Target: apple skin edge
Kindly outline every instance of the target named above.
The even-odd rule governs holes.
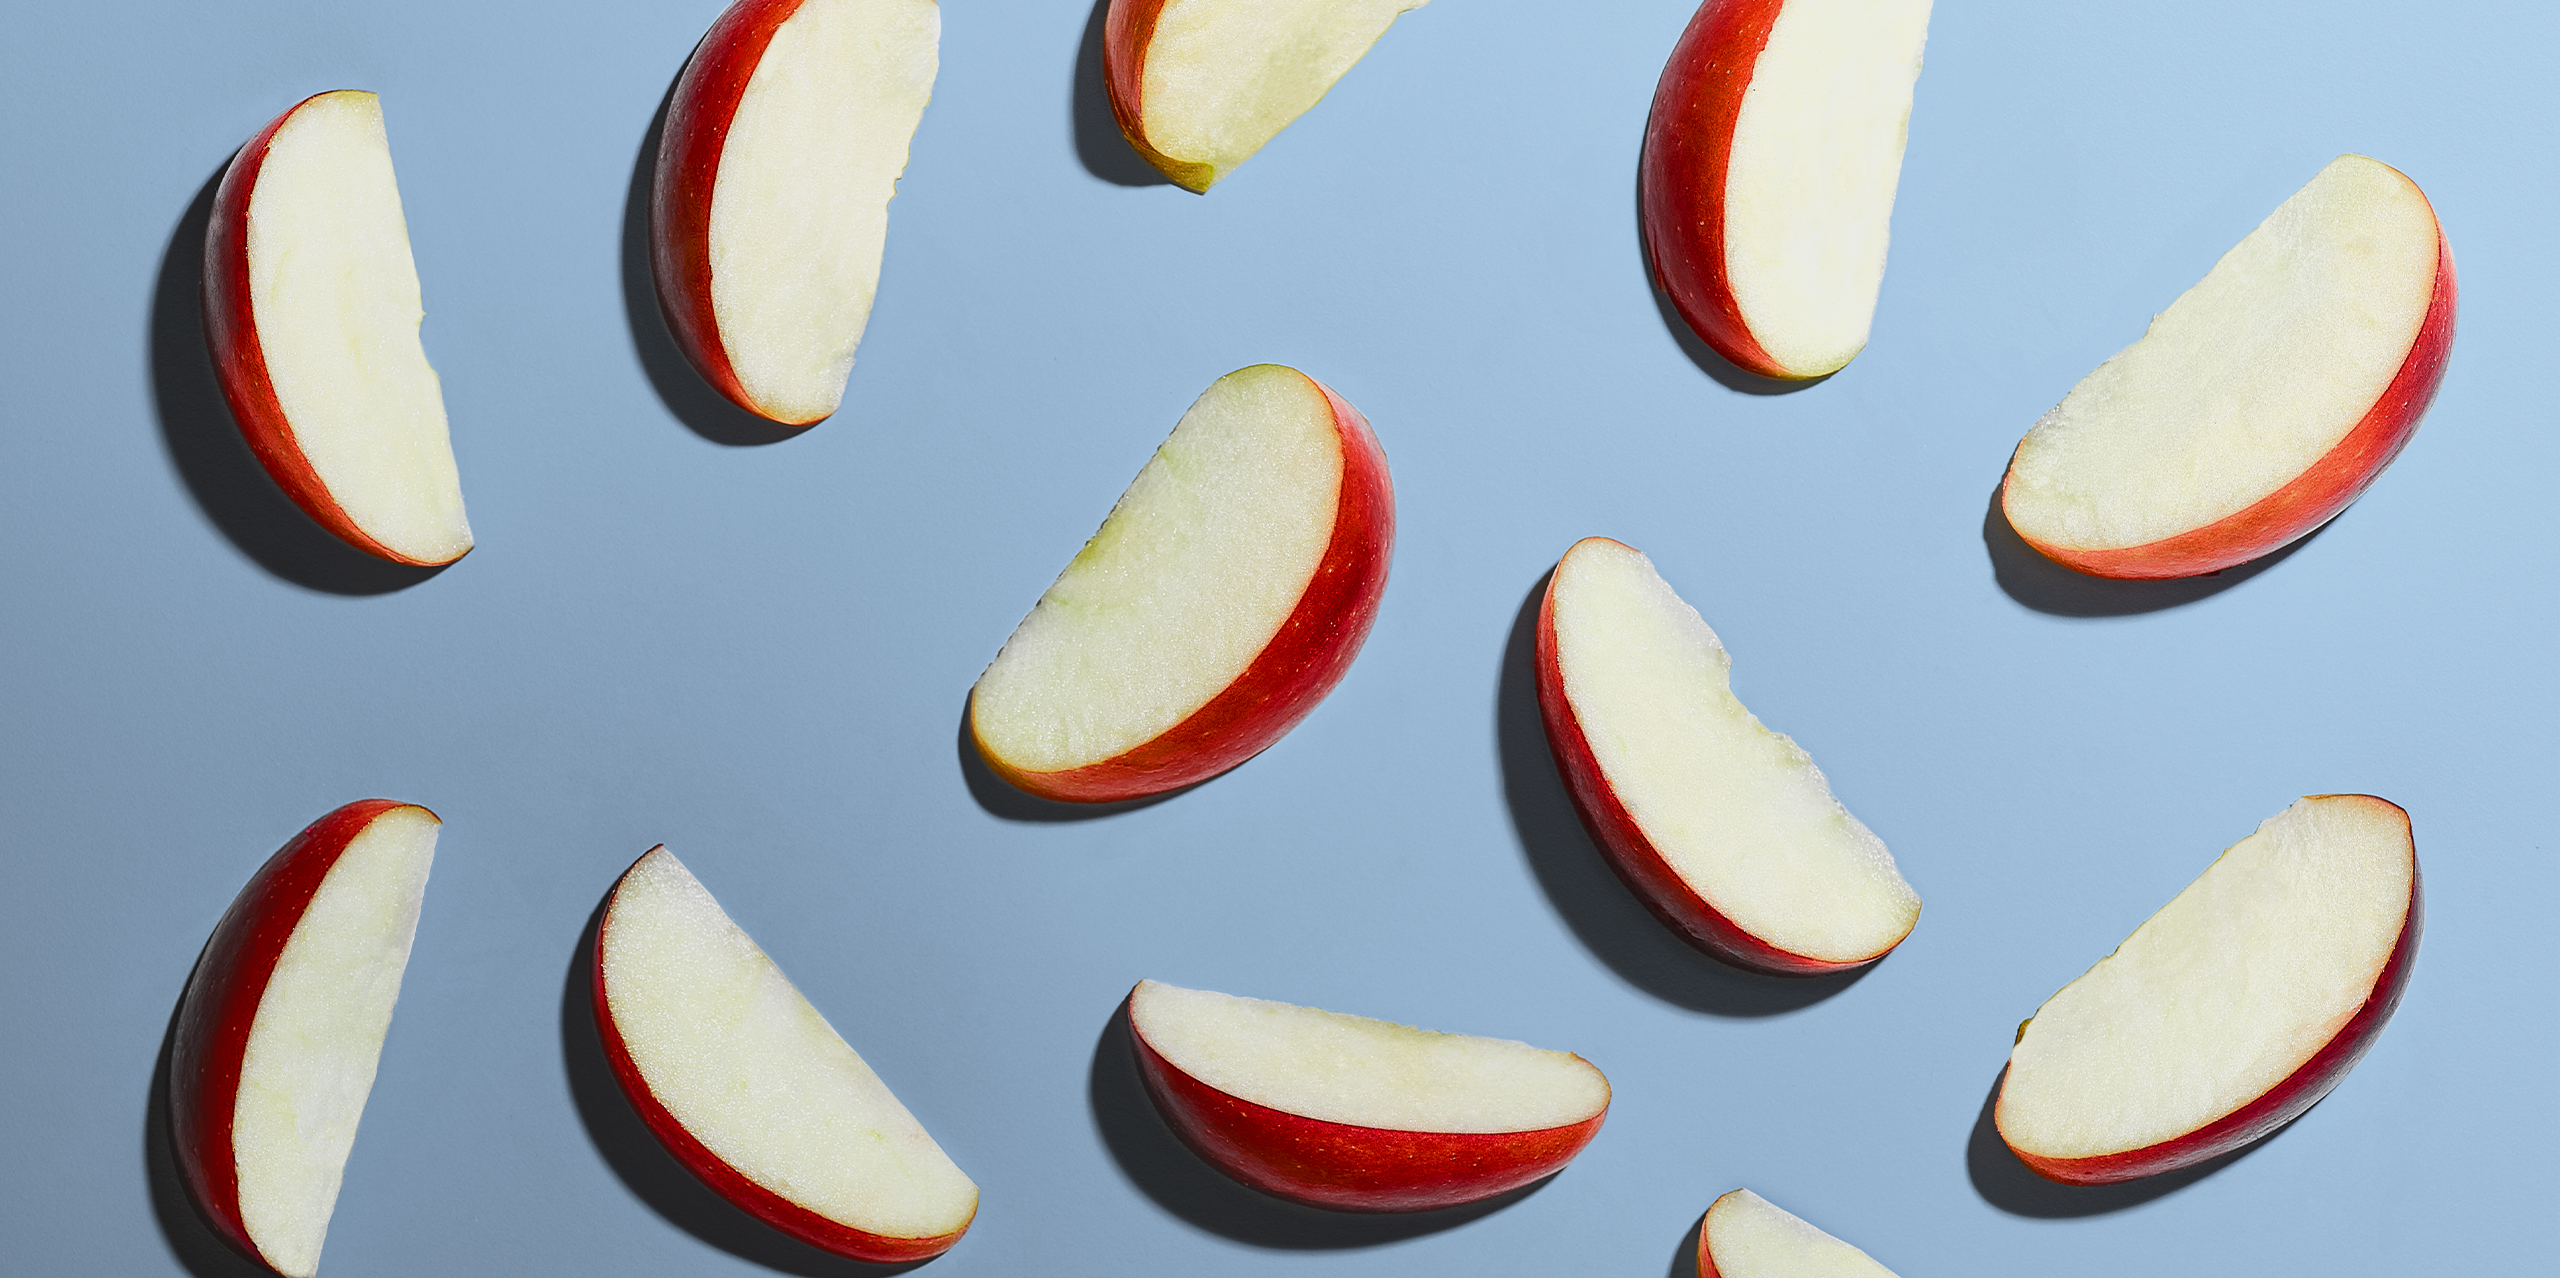
[[[894,1264],[927,1260],[950,1250],[968,1230],[969,1222],[948,1234],[929,1237],[892,1237],[869,1233],[822,1216],[758,1184],[705,1146],[657,1099],[632,1058],[612,1016],[606,989],[605,944],[622,880],[618,879],[604,906],[589,964],[591,1009],[607,1065],[633,1109],[670,1155],[715,1194],[759,1221],[796,1240],[829,1253],[871,1263]]]
[[[1340,1211],[1379,1213],[1430,1210],[1478,1201],[1529,1184],[1560,1171],[1590,1142],[1606,1118],[1606,1109],[1583,1122],[1539,1130],[1502,1133],[1436,1133],[1374,1128],[1307,1118],[1256,1104],[1202,1083],[1167,1060],[1148,1043],[1128,1001],[1123,1003],[1138,1071],[1151,1100],[1181,1141],[1206,1162],[1253,1188],[1295,1202]]]
[[[1394,496],[1385,456],[1365,418],[1330,388],[1309,378],[1329,403],[1344,456],[1332,535],[1307,588],[1280,629],[1235,679],[1198,709],[1160,734],[1108,760],[1055,772],[1029,772],[1001,760],[978,733],[973,705],[969,721],[973,746],[995,774],[1026,793],[1061,802],[1102,803],[1151,796],[1209,779],[1247,761],[1279,740],[1314,709],[1348,672],[1376,619],[1388,576],[1395,534]]]
[[[1780,949],[1745,930],[1689,886],[1651,843],[1609,785],[1566,694],[1554,627],[1555,585],[1552,575],[1539,608],[1535,650],[1537,700],[1550,750],[1587,832],[1618,876],[1658,919],[1698,948],[1730,964],[1773,976],[1812,976],[1853,969],[1873,962],[1893,947],[1851,962],[1820,959]]]
[[[183,994],[172,1050],[169,1099],[174,1159],[180,1176],[201,1213],[219,1236],[245,1256],[265,1262],[247,1231],[238,1202],[238,1172],[231,1132],[246,1046],[264,993],[285,947],[318,890],[349,843],[384,813],[412,805],[374,799],[349,803],[320,818],[289,841],[252,876],[212,931]]]
[[[669,102],[651,190],[649,232],[652,272],[660,306],[678,347],[706,382],[741,409],[785,425],[804,426],[819,422],[775,418],[746,392],[725,349],[713,309],[708,241],[714,188],[727,135],[745,90],[778,28],[796,14],[804,0],[737,0],[713,22],[682,70]]]
[[[218,186],[207,228],[202,296],[203,323],[216,376],[234,420],[259,463],[292,501],[330,533],[360,550],[392,563],[434,568],[446,563],[403,555],[364,532],[331,493],[298,444],[271,381],[255,319],[248,256],[249,205],[273,137],[296,112],[328,92],[309,97],[270,121],[235,154]]]
[[[1732,136],[1744,98],[1784,0],[1705,0],[1676,43],[1657,85],[1641,149],[1639,185],[1643,237],[1655,282],[1687,324],[1708,345],[1743,370],[1772,379],[1805,380],[1776,363],[1748,329],[1730,288],[1725,251],[1725,197]]]
[[[2327,1043],[2281,1082],[2234,1111],[2193,1132],[2143,1148],[2083,1158],[2050,1158],[2020,1148],[2008,1139],[1999,1104],[1995,1101],[1994,1120],[2012,1153],[2036,1174],[2058,1183],[2087,1186],[2123,1182],[2190,1167],[2251,1144],[2293,1121],[2332,1091],[2371,1048],[2401,1002],[2411,976],[2423,928],[2424,905],[2421,881],[2413,850],[2409,902],[2398,939],[2365,1003]]]
[[[2458,290],[2452,253],[2440,227],[2437,233],[2437,267],[2428,310],[2399,372],[2354,428],[2302,473],[2254,504],[2208,525],[2140,546],[2086,550],[2050,544],[2020,533],[2021,539],[2048,559],[2085,574],[2110,579],[2151,580],[2197,576],[2250,562],[2296,541],[2341,513],[2394,461],[2419,426],[2441,383],[2455,334]],[[2003,518],[2007,519],[2013,469],[2002,482]]]
[[[1142,103],[1142,89],[1146,55],[1167,0],[1111,0],[1103,23],[1104,72],[1108,99],[1115,120],[1125,140],[1143,158],[1176,185],[1188,191],[1205,194],[1218,176],[1208,164],[1177,160],[1158,151],[1146,141]]]

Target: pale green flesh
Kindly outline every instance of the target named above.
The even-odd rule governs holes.
[[[1720,1278],[1894,1278],[1893,1273],[1857,1248],[1839,1240],[1744,1188],[1720,1197],[1705,1216],[1704,1237]]]
[[[1165,156],[1206,171],[1184,184],[1200,191],[1226,175],[1317,102],[1403,12],[1420,7],[1427,0],[1167,0],[1145,55],[1141,90],[1144,131],[1148,143]]]

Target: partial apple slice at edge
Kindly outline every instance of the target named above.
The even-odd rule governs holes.
[[[270,858],[242,889],[211,934],[183,996],[172,1047],[169,1104],[176,1166],[198,1206],[224,1240],[287,1278],[313,1275],[406,968],[440,825],[427,809],[380,799],[347,804],[310,825]]]
[[[1551,750],[1585,825],[1614,869],[1657,916],[1701,948],[1739,965],[1775,974],[1805,975],[1842,970],[1874,961],[1900,943],[1917,921],[1921,904],[1882,842],[1835,799],[1823,774],[1793,741],[1764,727],[1730,692],[1728,652],[1696,610],[1681,600],[1640,551],[1597,536],[1579,542],[1559,561],[1539,609],[1536,661],[1539,704]]]
[[[207,232],[202,308],[213,366],[236,423],[262,465],[292,500],[335,536],[376,557],[420,567],[448,564],[472,549],[439,383],[418,339],[423,307],[378,98],[351,89],[314,95],[270,121],[231,161],[216,192]]]
[[[976,1215],[978,1191],[878,1077],[674,856],[659,846],[643,856],[616,882],[597,928],[591,1001],[607,1063],[644,1122],[679,1163],[724,1199],[789,1236],[829,1252],[871,1262],[908,1262],[937,1256],[955,1244]]]
[[[1261,364],[1221,377],[1195,402],[1091,538],[1012,635],[973,689],[968,721],[975,746],[996,774],[1029,793],[1062,801],[1101,802],[1161,793],[1216,776],[1269,747],[1306,716],[1345,675],[1375,620],[1393,551],[1394,501],[1385,458],[1365,419],[1333,390],[1293,369]]]
[[[1737,1189],[1715,1200],[1702,1221],[1696,1260],[1697,1278],[1894,1278],[1892,1272],[1859,1249],[1836,1238],[1745,1188]]]
[[[2112,953],[2050,999],[2019,1030],[1993,1113],[2001,1137],[2024,1164],[2049,1179],[2078,1185],[2117,1182],[2189,1167],[2244,1146],[2282,1127],[2329,1093],[2372,1046],[2405,992],[2423,926],[2423,896],[2408,816],[2394,804],[2368,795],[2321,795],[2298,801],[2228,850]]]
[[[1140,1076],[1161,1113],[1188,1146],[1226,1174],[1268,1193],[1317,1206],[1354,1211],[1420,1211],[1475,1201],[1532,1183],[1562,1169],[1597,1134],[1611,1096],[1606,1079],[1582,1057],[1503,1040],[1427,1031],[1365,1017],[1141,981],[1125,1003]]]

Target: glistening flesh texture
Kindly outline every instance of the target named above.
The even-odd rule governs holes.
[[[673,855],[659,847],[632,866],[615,890],[599,933],[598,973],[611,1034],[646,1088],[647,1096],[712,1156],[756,1187],[847,1230],[891,1240],[954,1238],[971,1222],[978,1191],[874,1073]],[[918,1257],[874,1253],[873,1259]]]
[[[1148,1045],[1186,1074],[1219,1091],[1282,1112],[1334,1123],[1402,1131],[1480,1133],[1535,1131],[1583,1122],[1606,1109],[1610,1089],[1599,1071],[1577,1056],[1511,1041],[1422,1030],[1382,1020],[1145,981],[1132,994],[1131,1021]]]
[[[390,558],[427,565],[452,562],[472,547],[438,379],[419,342],[424,309],[378,99],[367,92],[341,91],[315,96],[291,111],[268,139],[247,206],[246,271],[258,352],[290,445],[346,520]],[[307,509],[313,498],[279,475]]]
[[[1145,154],[1181,186],[1203,193],[1316,103],[1367,52],[1401,13],[1421,6],[1427,0],[1161,0],[1137,78]]]
[[[1228,374],[1202,394],[1119,499],[1109,516],[1026,617],[976,684],[970,712],[980,747],[1011,767],[1034,773],[1058,772],[1109,760],[1166,732],[1227,688],[1269,646],[1298,605],[1333,539],[1346,462],[1330,396],[1303,373],[1267,364]]]
[[[2414,952],[2420,919],[2417,866],[2406,813],[2370,795],[2329,795],[2302,799],[2234,845],[2107,957],[2046,1002],[2020,1031],[1994,1112],[2001,1136],[2029,1165],[2051,1177],[2084,1182],[2124,1179],[2199,1162],[2265,1134],[2306,1109],[2343,1078],[2395,1007]]]
[[[1730,655],[1696,610],[1680,599],[1644,554],[1607,538],[1578,542],[1559,563],[1551,589],[1551,621],[1562,690],[1608,794],[1632,820],[1636,833],[1698,898],[1740,930],[1776,951],[1836,965],[1868,961],[1894,947],[1914,926],[1921,904],[1883,843],[1839,803],[1810,757],[1790,739],[1763,726],[1729,689]]]
[[[1860,1251],[1746,1189],[1738,1189],[1717,1199],[1707,1213],[1701,1230],[1697,1266],[1699,1278],[1895,1278],[1891,1271]]]
[[[2419,189],[2396,170],[2363,156],[2347,155],[2327,166],[2152,322],[2144,336],[2092,372],[2021,440],[2004,483],[2003,510],[2020,535],[2049,555],[2105,575],[2167,576],[2242,563],[2307,532],[2353,499],[2395,455],[2432,395],[2452,323],[2452,275],[2432,209]],[[2108,572],[2107,553],[2149,546],[2244,513],[2312,472],[2354,435],[2378,428],[2389,437],[2371,442],[2374,456],[2271,544],[2231,547],[2221,559]],[[2396,386],[2418,357],[2428,358],[2419,387]]]
[[[711,306],[731,368],[755,412],[796,425],[817,421],[837,410],[874,299],[884,253],[888,210],[938,71],[939,11],[933,0],[806,0],[772,35],[731,116],[712,191],[707,236]]]
[[[1931,8],[1929,0],[1786,0],[1758,57],[1733,128],[1724,194],[1726,276],[1743,322],[1785,376],[1820,377],[1844,367],[1866,344],[1886,262],[1889,227]]]

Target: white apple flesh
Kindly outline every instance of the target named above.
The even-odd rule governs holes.
[[[1597,1133],[1611,1098],[1606,1079],[1582,1057],[1505,1040],[1431,1032],[1376,1019],[1143,981],[1126,1004],[1142,1079],[1171,1126],[1205,1160],[1248,1185],[1312,1205],[1363,1211],[1421,1210],[1480,1200],[1560,1171]]]
[[[1894,1278],[1892,1272],[1857,1249],[1778,1207],[1748,1189],[1737,1189],[1715,1200],[1702,1222],[1696,1267],[1698,1278]]]
[[[1014,632],[973,689],[968,719],[977,747],[994,771],[1030,793],[1064,801],[1109,801],[1168,791],[1226,771],[1271,745],[1302,719],[1345,674],[1375,620],[1394,538],[1393,498],[1384,457],[1365,419],[1331,390],[1296,370],[1264,364],[1222,377],[1195,402],[1093,536]]]
[[[219,1234],[278,1274],[306,1278],[314,1273],[405,972],[440,825],[424,808],[373,800],[348,805],[322,818],[278,851],[248,883],[211,935],[182,1002],[171,1068],[171,1118],[180,1175]]]
[[[1542,604],[1538,632],[1538,693],[1551,748],[1584,822],[1613,867],[1655,914],[1700,947],[1737,964],[1777,974],[1815,974],[1870,963],[1897,945],[1915,925],[1922,905],[1881,840],[1842,806],[1805,750],[1762,725],[1730,690],[1730,655],[1700,615],[1677,595],[1644,554],[1608,538],[1586,538],[1559,561]]]
[[[342,540],[381,558],[422,567],[450,563],[472,548],[440,387],[420,343],[421,296],[378,98],[369,92],[339,91],[314,96],[282,114],[242,148],[225,173],[208,227],[203,309],[213,362],[234,418],[263,466],[297,504]]]
[[[2094,576],[2165,579],[2211,572],[2266,555],[2312,531],[2354,501],[2397,456],[2417,427],[2441,379],[2453,336],[2457,293],[2451,254],[2426,197],[2404,174],[2361,155],[2334,160],[2153,321],[2143,337],[2087,375],[2017,446],[2002,486],[2003,513],[2024,540],[2051,559]]]
[[[1204,193],[1321,99],[1405,11],[1421,7],[1427,0],[1112,0],[1105,22],[1105,68],[1111,105],[1125,137],[1137,151],[1177,185]]]
[[[2046,1002],[2019,1032],[1994,1110],[2003,1141],[2031,1168],[2052,1180],[2088,1184],[2122,1181],[2194,1165],[2248,1144],[2299,1116],[2336,1086],[2373,1043],[2399,1003],[2413,965],[2424,912],[2408,815],[2391,803],[2361,794],[2303,798],[2233,846],[2111,954]]]
[[[1706,0],[1675,47],[1657,89],[1640,162],[1641,220],[1657,279],[1690,327],[1734,364],[1765,377],[1799,380],[1828,375],[1846,365],[1866,345],[1885,267],[1890,223],[1931,6],[1929,0]]]
[[[597,930],[592,1000],[607,1061],[640,1116],[677,1160],[721,1196],[768,1224],[812,1246],[869,1262],[907,1262],[938,1255],[955,1244],[975,1216],[979,1192],[888,1088],[677,859],[660,846],[639,859],[616,884]]]
[[[663,133],[652,203],[653,262],[660,300],[680,346],[706,379],[739,406],[777,422],[805,426],[837,411],[874,301],[884,255],[888,212],[938,70],[939,11],[933,0],[739,0],[714,23],[678,80]]]

